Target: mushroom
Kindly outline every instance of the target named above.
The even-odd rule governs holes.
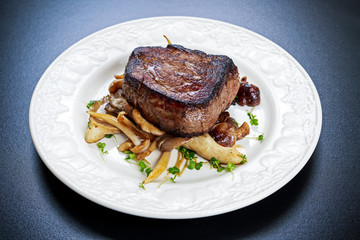
[[[241,139],[243,138],[250,133],[250,128],[249,126],[245,121],[239,128],[235,120],[228,115],[227,116],[223,115],[219,115],[224,117],[214,126],[213,127],[209,133],[212,138],[219,144],[225,147],[232,147],[234,146],[236,141]]]
[[[165,132],[159,129],[155,126],[147,121],[141,114],[137,108],[133,109],[132,114],[133,119],[136,123],[140,125],[141,129],[146,132],[156,136],[161,136],[165,134]]]
[[[250,133],[250,127],[247,122],[244,122],[240,127],[236,129],[235,134],[236,132],[236,139],[238,140],[242,139]]]
[[[136,156],[138,160],[144,160],[146,156],[147,157],[148,156],[156,149],[157,141],[155,140],[156,141],[152,142],[148,149],[145,151],[137,154],[137,156]]]
[[[150,139],[148,139],[144,140],[140,145],[135,146],[129,150],[132,151],[134,153],[140,153],[145,151],[149,148],[150,144]]]
[[[184,147],[192,150],[205,159],[210,160],[213,156],[222,163],[226,164],[230,162],[234,164],[239,164],[242,162],[244,154],[238,151],[237,146],[229,147],[224,147],[220,145],[207,133],[206,134],[199,136],[191,138],[189,141],[182,145]]]
[[[163,152],[160,158],[154,168],[150,173],[147,178],[143,181],[143,184],[146,184],[151,182],[160,176],[166,169],[170,159],[171,153],[172,152]]]
[[[160,151],[170,151],[173,149],[183,145],[185,143],[190,140],[190,138],[174,137],[170,135],[163,135],[159,140],[157,145]]]
[[[121,88],[123,80],[123,78],[118,78],[120,79],[115,79],[110,85],[108,89],[109,92],[112,93],[116,92],[117,90]]]
[[[85,133],[85,141],[88,143],[94,143],[100,140],[106,136],[108,134],[117,134],[122,132],[117,128],[105,122],[100,121],[94,117],[90,117],[89,120],[89,124],[87,129]]]
[[[154,136],[148,133],[143,131],[143,130],[139,128],[131,121],[127,118],[125,116],[126,113],[123,111],[119,113],[117,117],[117,121],[120,122],[124,123],[127,126],[135,133],[139,136],[145,139],[148,139],[153,140],[154,138]]]
[[[142,144],[141,143],[140,138],[127,126],[123,123],[122,122],[118,122],[117,118],[111,115],[107,114],[97,113],[92,111],[88,111],[88,113],[92,116],[103,120],[121,130],[127,137],[131,139],[135,146]]]
[[[129,139],[127,140],[126,141],[122,143],[117,147],[118,151],[122,152],[130,150],[130,147],[131,149],[134,145],[133,142]]]
[[[181,152],[182,151],[178,151],[177,161],[176,161],[175,165],[179,170],[181,166],[183,163],[185,159],[186,161],[182,169],[179,173],[178,175],[180,178],[183,172],[184,172],[188,165],[188,161]]]

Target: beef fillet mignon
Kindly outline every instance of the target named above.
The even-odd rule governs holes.
[[[238,92],[240,84],[237,68],[229,57],[221,55],[209,55],[201,51],[195,50],[191,50],[179,45],[169,44],[166,48],[160,47],[137,47],[132,53],[126,66],[124,80],[122,84],[123,95],[129,103],[140,111],[144,118],[169,134],[184,137],[190,137],[202,134],[208,131],[216,122],[219,116],[224,110],[228,108]]]

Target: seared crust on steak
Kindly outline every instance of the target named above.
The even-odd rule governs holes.
[[[169,134],[185,137],[190,137],[202,134],[208,131],[216,122],[220,114],[230,106],[238,91],[240,84],[237,68],[229,57],[220,55],[209,55],[201,51],[187,49],[179,45],[170,44],[166,48],[160,47],[141,47],[137,48],[132,52],[125,70],[124,80],[122,84],[123,95],[131,105],[139,110],[144,118]]]

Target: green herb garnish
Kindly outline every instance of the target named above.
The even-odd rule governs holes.
[[[218,160],[214,157],[213,156],[210,160],[210,165],[215,168],[217,168],[222,167],[220,165],[220,161]]]
[[[147,167],[144,161],[140,160],[142,161],[139,162],[140,170],[142,173]]]
[[[128,156],[124,159],[128,162],[135,165],[139,166],[141,172],[145,172],[147,175],[148,176],[152,170],[150,166],[148,166],[146,162],[142,160],[138,161],[136,158],[136,154],[131,151],[124,151],[125,154],[128,154]]]
[[[109,152],[104,150],[104,149],[106,145],[105,143],[100,142],[99,141],[97,145],[100,150],[102,154],[106,154]]]
[[[139,160],[141,161],[137,164],[140,166],[140,171],[143,172],[145,171],[146,175],[148,176],[152,170],[143,160]]]
[[[108,154],[108,151],[106,151],[103,149],[107,146],[105,145],[107,144],[100,142],[99,141],[97,145],[100,150],[102,158],[104,159],[102,160],[106,160],[104,158],[104,154]]]
[[[176,149],[180,150],[184,157],[189,160],[192,160],[198,158],[195,156],[195,152],[189,149],[182,147],[180,147]]]
[[[136,154],[130,151],[124,151],[125,154],[128,154],[128,158],[127,156],[126,160],[130,160],[130,159],[134,160],[138,160],[136,158]]]
[[[88,104],[87,105],[88,110],[89,109],[94,105],[96,101],[94,100],[90,100]]]
[[[174,175],[178,174],[180,171],[175,165],[174,167],[170,168],[169,167],[169,172]]]
[[[195,167],[196,170],[200,170],[201,166],[202,168],[203,162],[200,162],[196,164]]]
[[[105,137],[108,138],[112,138],[113,137],[116,143],[118,143],[117,139],[114,134],[106,134]]]
[[[248,116],[250,120],[250,124],[253,126],[257,126],[258,124],[258,119],[256,119],[256,115],[252,114],[252,110],[253,111],[255,107],[253,107],[250,112],[247,113]]]
[[[232,174],[232,180],[234,180],[234,175],[233,171],[235,168],[236,167],[235,164],[234,164],[230,162],[228,162],[226,168],[225,166],[225,171],[233,173]]]
[[[194,160],[190,160],[189,163],[189,165],[187,167],[188,169],[193,170],[193,169],[200,170],[200,169],[203,165],[203,162],[198,162],[197,164]]]
[[[235,119],[234,119],[233,121],[236,125],[238,128],[239,124]]]
[[[247,162],[247,158],[246,155],[241,155],[242,159],[243,160],[239,163],[242,164],[243,164]]]
[[[132,164],[136,165],[140,164],[137,162],[136,155],[136,154],[131,151],[124,151],[125,154],[129,154],[128,155],[125,159],[127,162]]]
[[[176,166],[173,167],[168,169],[169,173],[173,174],[174,176],[171,178],[169,179],[174,183],[175,183],[175,179],[180,171]]]
[[[180,146],[181,147],[175,148],[178,150],[182,153],[185,158],[185,159],[189,160],[189,165],[187,167],[188,169],[193,170],[195,168],[197,170],[198,170],[202,167],[203,163],[202,162],[196,163],[197,156],[196,156],[194,151],[191,150]]]
[[[142,172],[146,171],[145,172],[147,175],[148,176],[152,170],[143,160],[141,160],[138,165],[140,166],[140,171]]]
[[[143,184],[143,183],[142,181],[139,185],[139,187],[143,189],[144,190],[146,190]]]
[[[148,177],[150,173],[151,173],[152,169],[149,167],[145,169],[145,173],[146,173]]]
[[[264,137],[264,136],[265,135],[261,134],[257,137],[245,137],[248,139],[252,139],[257,140],[261,142],[263,141]]]
[[[191,170],[195,168],[196,164],[197,163],[193,160],[191,160],[190,159],[189,164],[187,168]]]
[[[173,181],[171,182],[176,183],[175,180],[177,176],[180,172],[180,170],[175,166],[168,169],[169,174],[170,173],[173,174],[173,177],[162,182],[158,187],[159,188],[165,183],[169,181]]]
[[[235,170],[236,166],[236,165],[230,162],[229,161],[225,167],[221,166],[221,162],[214,157],[210,159],[210,164],[212,167],[217,169],[217,172],[221,172],[225,170],[227,172],[231,172],[233,176],[233,180],[234,179],[234,175],[233,170]],[[241,163],[243,163],[244,159],[246,160],[246,156],[244,155],[242,155],[243,160],[242,161]]]
[[[217,169],[217,172],[222,172],[224,169],[221,165],[220,161],[218,160],[214,157],[213,156],[210,160],[210,164],[212,167]]]
[[[230,162],[228,162],[226,167],[225,168],[226,171],[230,171],[230,172],[234,170],[236,166],[234,166],[236,165]]]

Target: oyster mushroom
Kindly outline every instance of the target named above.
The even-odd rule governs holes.
[[[209,160],[214,157],[222,163],[226,164],[230,162],[234,164],[239,164],[242,162],[244,154],[239,151],[236,146],[230,147],[226,147],[222,146],[216,142],[210,135],[206,133],[206,134],[200,136],[194,137],[184,144],[183,143],[183,147],[190,149],[196,152],[197,154],[206,159]]]
[[[88,143],[94,143],[100,140],[106,136],[108,134],[117,134],[121,132],[119,129],[105,122],[103,122],[93,117],[89,117],[89,124],[87,129],[85,133],[85,141]]]

